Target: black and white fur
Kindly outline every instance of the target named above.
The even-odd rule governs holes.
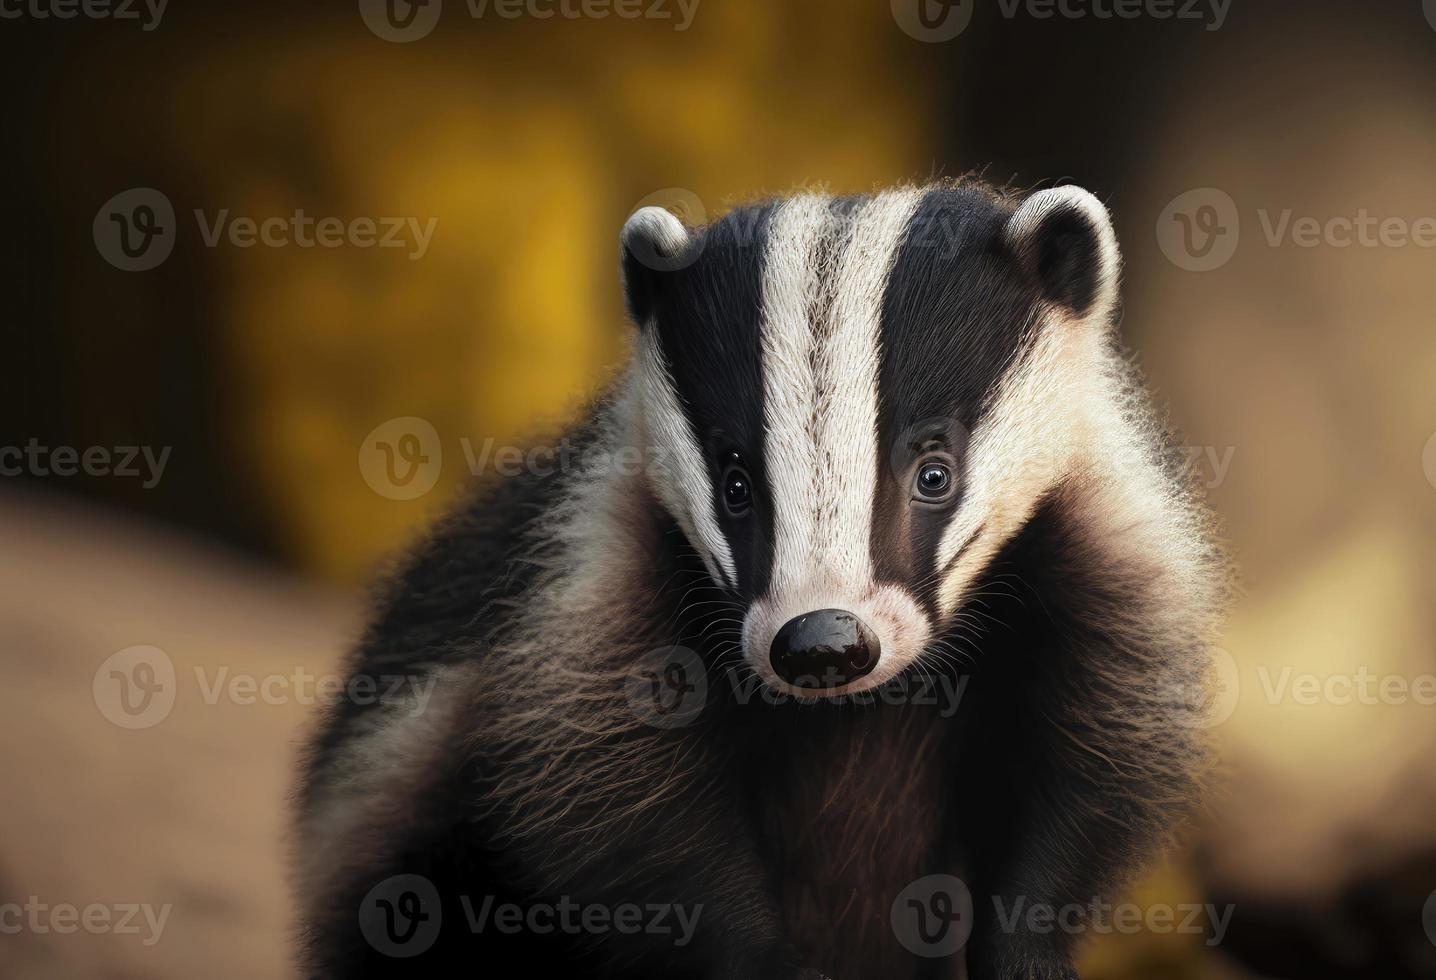
[[[516,954],[529,975],[792,979],[812,969],[838,980],[905,977],[1074,978],[1072,934],[1002,928],[993,902],[1084,906],[1113,894],[1168,835],[1197,788],[1207,655],[1222,592],[1220,555],[1114,336],[1120,261],[1107,210],[1086,190],[1060,186],[1020,198],[965,180],[842,199],[807,193],[738,210],[693,230],[658,208],[637,212],[623,230],[623,267],[636,336],[629,366],[569,436],[578,446],[643,452],[644,466],[597,465],[490,486],[433,532],[394,580],[353,666],[357,675],[421,674],[435,682],[429,704],[340,705],[313,746],[302,793],[296,848],[308,970],[320,976],[476,975]],[[694,941],[679,949],[668,935],[501,935],[469,929],[460,900],[702,906]],[[791,691],[767,664],[773,633],[790,617],[823,607],[853,610],[879,635],[882,655],[872,675],[819,694]],[[894,938],[889,909],[907,883],[937,873],[959,875],[975,897],[975,929],[963,952],[944,960],[916,957]],[[424,875],[441,898],[444,927],[433,947],[414,959],[386,958],[359,931],[357,910],[376,883],[403,872]],[[679,644],[698,651],[709,675],[707,704],[691,726],[654,728],[629,705],[625,679],[650,651]],[[967,677],[959,710],[852,696],[889,682]],[[933,447],[956,465],[960,490],[943,506],[919,506],[910,490],[913,470]],[[722,506],[724,465],[738,452],[754,489],[751,513],[735,519]],[[737,696],[755,679],[786,698]]]

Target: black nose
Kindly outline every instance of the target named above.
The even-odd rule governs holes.
[[[844,610],[828,609],[808,613],[790,620],[775,634],[770,651],[770,662],[777,675],[794,687],[806,689],[834,688],[861,678],[873,670],[879,658],[880,647],[878,638],[857,616]]]

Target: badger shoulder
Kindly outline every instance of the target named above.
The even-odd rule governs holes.
[[[512,476],[475,479],[447,514],[395,560],[373,590],[367,625],[339,672],[342,687],[325,700],[301,755],[296,801],[295,844],[308,853],[333,834],[343,812],[360,810],[380,773],[395,774],[403,763],[419,779],[431,766],[411,754],[428,752],[432,766],[442,765],[442,752],[459,758],[461,746],[451,744],[467,724],[457,717],[465,679],[475,677],[489,650],[520,622],[547,570],[557,562],[551,524],[575,484],[574,467],[556,458],[553,465],[527,466]],[[595,441],[596,408],[552,445],[581,453]],[[315,863],[306,854],[297,856],[300,867]],[[387,793],[418,788],[386,787]]]

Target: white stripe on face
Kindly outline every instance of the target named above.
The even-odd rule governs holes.
[[[774,546],[770,593],[780,604],[799,590],[858,596],[869,590],[872,578],[870,551],[872,511],[878,463],[878,382],[880,321],[888,274],[923,192],[899,191],[872,198],[846,220],[832,214],[826,199],[807,196],[786,203],[773,221],[765,264],[763,337],[767,475],[774,513]],[[817,301],[825,285],[832,297],[831,307],[823,310]],[[823,249],[824,238],[839,235],[834,250]],[[823,268],[824,254],[833,256]]]
[[[939,587],[939,606],[944,616],[951,616],[968,588],[1001,548],[1031,517],[1042,497],[1072,471],[1078,456],[1090,456],[1091,420],[1102,414],[1092,407],[1106,375],[1102,331],[1061,317],[1049,317],[1039,322],[1037,339],[1015,371],[1003,383],[992,406],[973,434],[969,450],[968,483],[960,509],[947,527],[938,550],[937,567],[948,570]],[[1123,413],[1114,406],[1115,417]]]
[[[773,505],[775,534],[770,588],[776,595],[797,587],[812,555],[816,531],[812,503],[816,498],[819,461],[812,429],[817,410],[812,317],[822,284],[819,264],[824,238],[836,224],[826,197],[807,195],[787,201],[772,219],[765,258],[762,303],[762,340],[766,471]]]
[[[744,624],[745,652],[751,666],[772,686],[783,689],[768,664],[769,647],[777,630],[789,619],[822,608],[841,608],[853,613],[876,632],[883,648],[877,669],[851,687],[864,690],[891,677],[920,654],[930,627],[915,603],[898,589],[874,586],[870,544],[878,465],[878,383],[881,319],[890,271],[924,191],[902,190],[871,198],[846,218],[834,215],[826,198],[804,196],[785,203],[772,221],[765,258],[762,330],[766,477],[773,515],[773,556],[768,592],[752,604]]]
[[[688,419],[680,404],[654,326],[649,323],[639,339],[638,374],[644,417],[648,431],[645,444],[659,447],[663,457],[655,468],[654,485],[662,502],[701,557],[711,577],[720,584],[736,587],[737,575],[729,544],[717,522],[715,493],[704,457]]]

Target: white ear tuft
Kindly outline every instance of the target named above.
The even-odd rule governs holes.
[[[691,235],[679,219],[664,207],[649,206],[640,209],[630,216],[621,231],[621,242],[626,251],[648,267],[660,271],[667,271],[682,264],[681,258],[691,241]]]
[[[1010,250],[1038,281],[1045,297],[1084,317],[1109,322],[1116,310],[1121,269],[1120,253],[1108,209],[1090,192],[1078,186],[1069,185],[1041,190],[1028,197],[1010,218],[1003,234]]]
[[[630,317],[639,328],[645,327],[653,316],[666,274],[684,268],[695,261],[702,249],[695,246],[694,236],[675,215],[663,207],[647,206],[635,211],[624,224],[621,234],[621,265],[625,295]]]

